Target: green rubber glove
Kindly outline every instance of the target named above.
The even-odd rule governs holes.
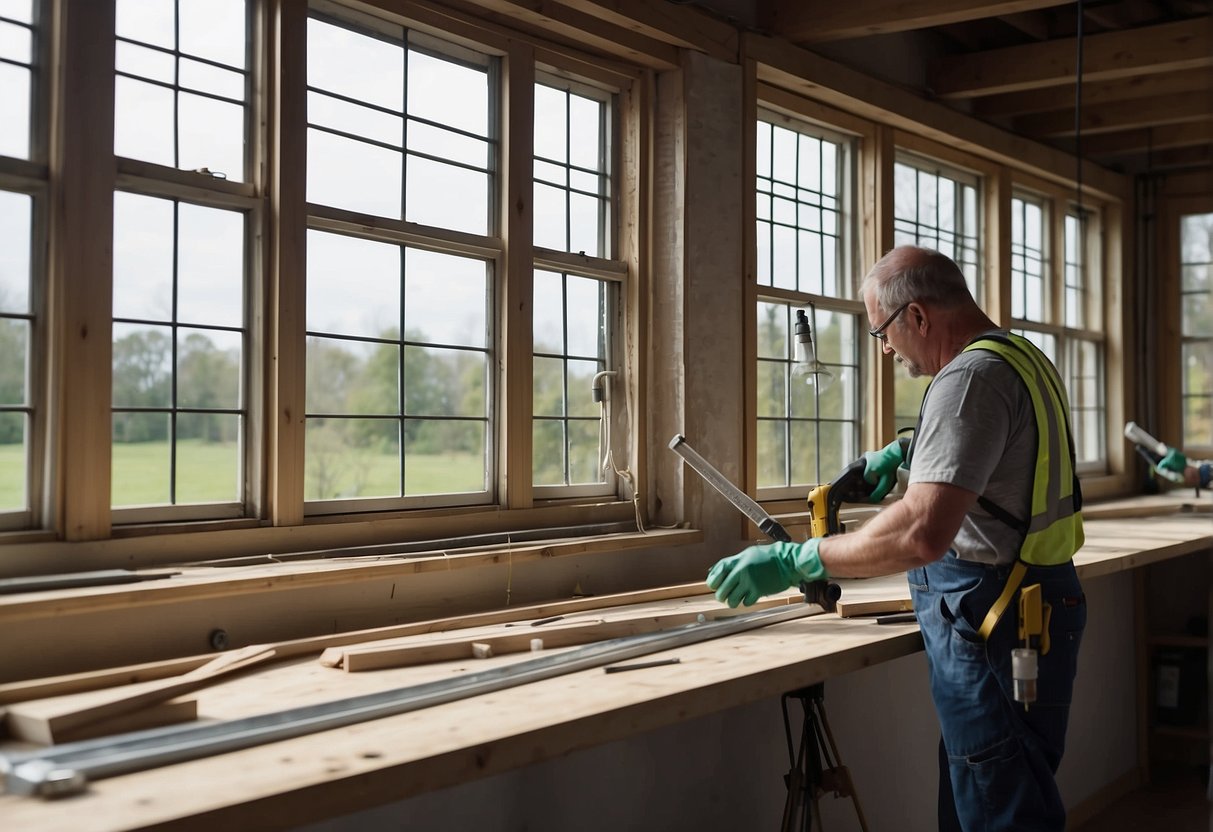
[[[713,566],[707,577],[707,587],[714,591],[718,600],[732,608],[742,605],[751,606],[762,597],[780,592],[802,581],[824,580],[827,576],[818,553],[820,538],[812,538],[802,544],[780,542],[752,546],[735,555],[722,559]]]
[[[895,440],[880,450],[865,452],[863,456],[865,461],[864,479],[875,486],[868,500],[872,503],[878,503],[888,494],[897,483],[896,472],[904,461],[904,446],[901,440]]]
[[[1155,472],[1172,482],[1183,483],[1185,469],[1188,463],[1185,455],[1176,448],[1168,447],[1167,453],[1155,466]]]

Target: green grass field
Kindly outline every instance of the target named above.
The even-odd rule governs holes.
[[[204,443],[195,439],[178,442],[177,503],[238,502],[238,449],[236,443]],[[120,443],[113,448],[112,504],[116,507],[165,504],[169,501],[170,458],[168,442]],[[329,462],[330,486],[324,498],[398,496],[399,459],[395,454],[378,454],[363,450],[344,453]],[[411,456],[408,461],[408,491],[409,495],[481,489],[484,475],[483,460],[474,454],[440,454]],[[0,510],[22,509],[26,506],[24,448],[19,445],[0,445]],[[314,466],[310,466],[307,499],[316,499]]]

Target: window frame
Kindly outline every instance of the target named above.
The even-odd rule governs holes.
[[[803,510],[808,488],[800,484],[760,487],[758,483],[759,462],[757,429],[760,421],[757,391],[759,369],[757,311],[761,303],[787,305],[791,319],[796,308],[854,316],[856,328],[853,358],[855,377],[853,382],[854,402],[860,409],[868,388],[870,352],[860,337],[864,328],[864,305],[857,295],[860,263],[865,244],[859,220],[859,207],[867,184],[863,179],[864,146],[875,141],[873,128],[866,121],[764,83],[756,86],[744,145],[747,149],[746,197],[743,217],[747,271],[744,328],[746,347],[746,361],[743,375],[746,421],[746,482],[749,492],[773,510]],[[758,125],[761,120],[838,145],[839,233],[840,238],[838,270],[840,298],[822,294],[762,284],[758,281],[757,142]],[[856,448],[862,448],[871,430],[861,416],[854,421],[853,434]],[[817,459],[818,475],[825,482],[836,473],[822,471]],[[790,456],[785,455],[784,470],[791,473]],[[794,333],[787,332],[790,359]],[[811,324],[816,347],[816,321]],[[811,421],[819,424],[821,420],[815,416]]]
[[[267,122],[267,103],[263,94],[266,60],[264,8],[258,0],[245,0],[245,45],[244,180],[232,180],[200,170],[187,170],[129,157],[113,155],[117,172],[113,195],[123,192],[242,213],[244,230],[242,303],[244,312],[242,324],[243,364],[240,370],[242,425],[238,442],[240,487],[236,500],[185,504],[161,503],[144,506],[114,506],[111,494],[109,516],[114,527],[205,520],[217,521],[254,520],[261,515],[265,501],[261,422],[265,419],[265,395],[261,385],[265,351],[265,317],[262,304],[265,268],[263,248],[269,211],[262,160],[267,155],[265,130],[254,128]],[[109,83],[112,90],[120,73],[114,65]],[[173,259],[179,254],[174,222]],[[110,271],[110,294],[112,300],[114,272]],[[112,420],[114,411],[112,399],[108,408]],[[111,478],[113,473],[111,425]],[[114,45],[121,39],[115,31]]]
[[[50,514],[47,499],[51,458],[48,389],[50,343],[47,297],[48,292],[51,195],[52,191],[48,164],[50,123],[51,87],[49,82],[51,59],[49,44],[50,0],[32,0],[29,28],[31,41],[27,152],[25,158],[0,155],[0,190],[30,197],[29,290],[27,313],[10,316],[30,321],[25,371],[26,403],[21,407],[7,408],[6,412],[25,412],[25,507],[13,510],[0,510],[0,532],[23,531],[41,527]]]

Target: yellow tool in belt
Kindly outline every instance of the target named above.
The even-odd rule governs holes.
[[[1019,617],[1018,636],[1023,646],[1012,650],[1012,675],[1014,699],[1027,707],[1036,700],[1037,655],[1046,655],[1050,649],[1049,626],[1051,615],[1051,606],[1042,600],[1040,583],[1020,587],[1029,565],[1021,561],[1017,561],[1000,596],[991,607],[979,629],[979,634],[983,640],[987,640],[1018,589],[1019,593]]]

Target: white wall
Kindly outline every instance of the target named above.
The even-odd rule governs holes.
[[[304,832],[415,830],[476,830],[480,832],[609,832],[651,830],[662,832],[779,829],[785,793],[782,777],[789,766],[778,699],[773,699],[660,729],[525,768],[346,817],[307,825]],[[871,831],[930,832],[936,829],[936,751],[938,731],[928,692],[924,656],[918,653],[826,682],[825,709],[843,760],[850,769]],[[1080,655],[1080,670],[1066,756],[1058,778],[1066,801],[1071,807],[1136,767],[1134,633],[1131,576],[1123,574],[1091,580],[1085,587],[1091,615]],[[832,832],[859,830],[850,802],[823,797],[823,825]]]

